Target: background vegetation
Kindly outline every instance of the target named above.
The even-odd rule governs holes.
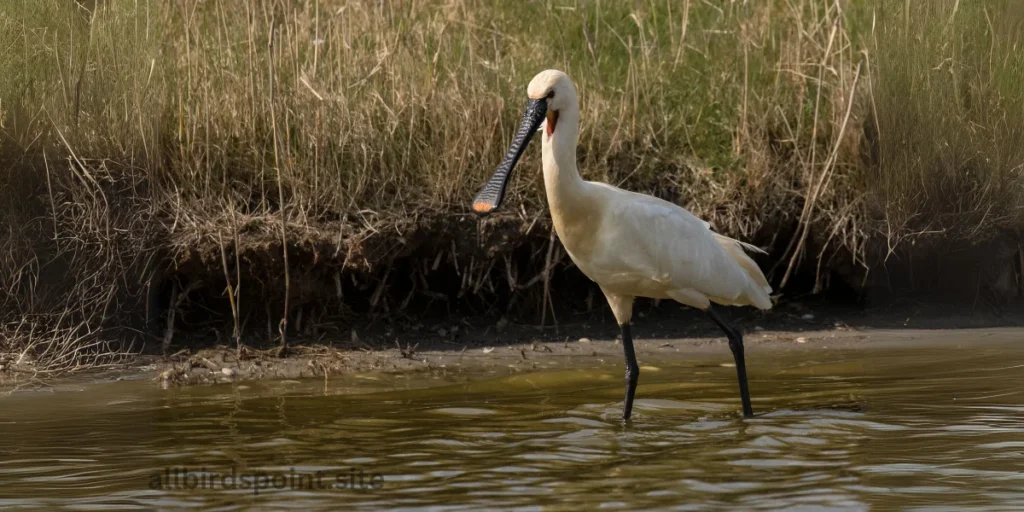
[[[268,336],[282,338],[315,315],[318,322],[355,310],[397,312],[420,300],[457,305],[462,297],[478,297],[476,313],[524,303],[547,313],[552,278],[568,263],[549,235],[537,151],[527,153],[505,214],[482,223],[467,215],[469,199],[499,160],[513,131],[530,77],[544,68],[561,68],[573,76],[582,97],[583,123],[579,156],[583,176],[674,200],[710,221],[717,230],[767,246],[773,256],[762,264],[783,291],[797,278],[819,291],[836,277],[857,289],[869,288],[896,263],[908,286],[962,287],[957,279],[935,280],[931,270],[975,261],[968,284],[1005,294],[1019,283],[1019,235],[1024,219],[1024,6],[1011,0],[914,2],[821,0],[725,1],[684,0],[487,2],[478,0],[343,1],[11,0],[0,8],[0,187],[0,271],[4,350],[30,345],[51,368],[67,368],[110,351],[105,341],[166,321],[158,316],[201,295],[188,318],[238,336],[249,318],[266,317]]]

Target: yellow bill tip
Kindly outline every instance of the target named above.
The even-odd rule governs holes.
[[[473,204],[473,210],[478,213],[489,213],[494,209],[494,205],[488,202],[478,201]]]

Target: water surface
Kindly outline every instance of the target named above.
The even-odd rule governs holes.
[[[742,420],[729,351],[683,363],[644,361],[632,425],[621,423],[622,372],[619,364],[532,373],[506,371],[340,376],[328,380],[245,383],[163,391],[150,382],[120,382],[86,385],[78,391],[17,394],[0,398],[0,509],[18,506],[91,510],[215,507],[219,510],[363,508],[450,509],[627,509],[732,510],[736,509],[841,510],[1020,510],[1024,503],[1024,343],[995,341],[966,330],[960,343],[930,343],[926,338],[895,346],[826,350],[748,350],[756,419]]]

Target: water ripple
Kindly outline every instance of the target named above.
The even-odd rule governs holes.
[[[59,404],[60,394],[9,401],[0,413],[5,435],[0,438],[0,507],[65,508],[80,510],[140,510],[156,508],[307,509],[335,507],[456,510],[540,508],[723,510],[845,510],[890,509],[1009,510],[1024,500],[1024,402],[1012,389],[1018,370],[1008,359],[1024,360],[1024,349],[969,358],[969,369],[957,350],[914,352],[894,350],[818,355],[817,362],[784,357],[758,359],[751,381],[758,417],[740,419],[732,370],[725,367],[690,368],[659,364],[664,371],[645,373],[631,425],[621,423],[621,380],[617,368],[573,369],[427,388],[378,374],[337,393],[299,382],[161,391],[148,388],[111,388]],[[260,489],[226,486],[245,476],[282,479]],[[367,485],[379,474],[379,489]]]

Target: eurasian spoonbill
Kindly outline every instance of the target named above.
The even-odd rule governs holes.
[[[651,196],[628,191],[603,183],[582,180],[577,169],[576,154],[579,133],[580,113],[576,90],[570,78],[559,70],[545,70],[534,77],[527,88],[528,101],[521,125],[502,163],[474,200],[473,209],[480,214],[490,213],[501,205],[511,173],[534,133],[542,129],[542,157],[545,188],[554,227],[568,255],[579,269],[600,286],[620,327],[626,362],[626,384],[623,418],[629,420],[639,373],[630,327],[634,297],[669,299],[704,311],[727,335],[736,368],[744,416],[752,416],[741,332],[724,320],[712,307],[712,303],[735,306],[751,305],[763,310],[771,309],[771,288],[760,269],[744,250],[764,252],[753,246],[713,232],[707,223],[678,205]]]

